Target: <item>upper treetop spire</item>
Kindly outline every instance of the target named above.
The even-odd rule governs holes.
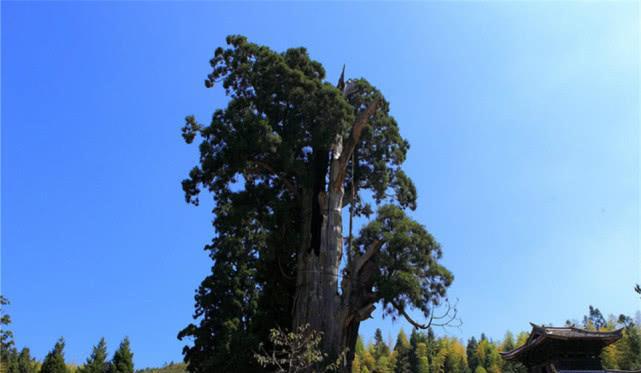
[[[345,86],[344,74],[345,72],[345,63],[342,68],[342,71],[338,81],[337,88],[341,91],[343,91]]]

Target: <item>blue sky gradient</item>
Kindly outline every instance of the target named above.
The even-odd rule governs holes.
[[[183,144],[180,131],[184,116],[194,113],[204,123],[226,100],[221,89],[206,90],[202,85],[213,53],[228,34],[241,34],[279,51],[300,45],[325,66],[329,79],[335,82],[344,63],[349,77],[365,77],[384,93],[405,137],[412,143],[405,169],[418,187],[418,210],[412,214],[434,234],[444,247],[444,262],[456,277],[450,295],[459,299],[460,329],[436,330],[463,339],[485,332],[490,338],[501,338],[506,330],[527,330],[529,322],[562,324],[566,319],[580,319],[591,304],[608,314],[633,314],[641,309],[640,299],[632,291],[633,284],[641,281],[640,233],[640,99],[639,2],[284,3],[6,2],[2,2],[2,238],[2,293],[12,301],[10,309],[17,346],[27,346],[41,359],[61,335],[67,339],[67,361],[82,363],[100,337],[105,335],[112,353],[123,336],[130,336],[137,367],[156,366],[170,360],[181,361],[181,345],[175,334],[191,320],[194,291],[212,265],[202,247],[212,238],[210,201],[197,208],[184,203],[180,182],[197,160],[197,148]],[[383,319],[378,312],[360,328],[367,340],[378,326],[392,337],[407,323]]]

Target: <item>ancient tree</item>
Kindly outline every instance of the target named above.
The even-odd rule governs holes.
[[[182,184],[188,202],[196,204],[203,189],[213,195],[215,236],[208,249],[214,262],[211,275],[204,280],[197,292],[195,322],[180,332],[179,337],[193,337],[193,345],[185,348],[185,356],[191,371],[205,371],[209,366],[222,370],[251,365],[241,351],[249,351],[268,336],[268,330],[274,327],[295,328],[308,324],[315,330],[322,332],[322,348],[332,357],[347,349],[354,351],[360,323],[371,315],[377,304],[381,304],[388,316],[405,318],[416,327],[425,328],[435,319],[434,308],[445,301],[446,290],[454,277],[438,261],[441,256],[441,247],[423,226],[406,215],[405,210],[416,208],[416,188],[401,168],[410,144],[400,136],[398,124],[389,113],[389,104],[380,92],[365,79],[346,79],[342,73],[337,84],[327,83],[322,65],[311,59],[304,48],[293,48],[281,53],[249,42],[243,36],[229,36],[227,48],[217,48],[211,63],[212,70],[205,82],[206,87],[222,86],[229,97],[227,108],[215,110],[210,125],[201,124],[192,116],[187,117],[182,135],[188,144],[199,138],[200,161]],[[353,219],[368,219],[357,234],[352,232]],[[419,309],[426,321],[415,321],[410,316],[409,309]],[[343,232],[343,217],[348,219],[349,232]]]

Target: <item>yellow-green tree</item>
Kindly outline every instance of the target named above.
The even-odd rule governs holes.
[[[376,360],[374,356],[371,351],[372,349],[373,348],[369,348],[363,352],[361,360],[361,366],[362,364],[361,372],[373,372],[377,364]]]
[[[475,370],[474,373],[487,373],[487,372],[483,367],[479,365]]]
[[[430,365],[430,372],[435,373],[463,373],[468,369],[467,362],[466,349],[457,339],[453,338],[443,337],[438,342],[437,352],[433,360]]]
[[[428,355],[428,351],[426,343],[418,342],[416,349],[415,354],[417,358],[417,373],[430,373]]]
[[[502,360],[495,345],[487,339],[482,339],[479,343],[477,350],[477,357],[480,365],[489,373],[501,373],[501,368]]]
[[[516,347],[518,347],[526,343],[527,340],[529,336],[529,333],[523,331],[519,333],[516,338]]]
[[[376,363],[375,371],[378,373],[392,373],[394,372],[394,368],[393,364],[390,360],[390,356],[380,356]]]
[[[359,354],[355,354],[354,358],[352,362],[351,371],[354,373],[360,373],[361,371],[360,357]]]
[[[602,360],[605,366],[610,369],[633,370],[641,369],[641,326],[635,324],[631,318],[624,315],[620,315],[613,327],[623,327],[623,337],[616,343],[607,347],[602,354]]]

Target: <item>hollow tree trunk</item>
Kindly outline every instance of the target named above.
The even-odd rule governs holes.
[[[312,328],[323,333],[322,348],[332,362],[343,350],[348,349],[347,362],[340,371],[349,372],[354,355],[354,351],[360,322],[370,316],[373,311],[376,298],[371,292],[373,275],[376,271],[375,256],[379,247],[368,248],[366,253],[361,256],[349,252],[350,259],[341,283],[341,293],[339,293],[339,269],[343,252],[342,217],[344,190],[343,186],[348,161],[352,154],[368,119],[377,110],[378,102],[374,102],[358,115],[349,136],[345,141],[338,135],[332,147],[327,188],[319,193],[312,189],[303,192],[303,242],[298,252],[297,285],[293,314],[293,328],[308,324]],[[312,226],[312,220],[314,224],[321,223],[319,250],[309,250],[317,242],[312,242],[313,232],[318,232],[318,226]],[[322,213],[322,219],[312,219],[314,204]],[[323,169],[322,181],[326,180]],[[351,88],[346,87],[344,92]]]
[[[323,344],[324,351],[332,357],[336,356],[342,351],[343,327],[344,310],[342,308],[342,300],[338,290],[339,266],[341,261],[343,248],[342,221],[342,208],[344,192],[341,181],[336,187],[337,167],[337,160],[340,155],[340,145],[343,140],[339,139],[331,161],[330,176],[327,194],[322,196],[321,204],[326,206],[326,210],[323,216],[323,225],[321,231],[320,269],[321,273],[321,307],[318,312],[322,318]]]
[[[332,182],[339,174],[331,169],[336,167],[337,160],[340,155],[340,147],[343,139],[337,138],[330,167],[330,182],[326,192],[319,193],[316,199],[312,194],[303,196],[311,199],[311,203],[317,203],[322,213],[320,236],[320,247],[318,251],[309,249],[309,245],[305,243],[299,250],[297,281],[297,292],[293,319],[295,328],[308,323],[313,329],[323,332],[322,348],[331,357],[337,356],[342,350],[343,329],[341,320],[342,316],[342,302],[341,297],[338,293],[338,272],[342,254],[342,219],[341,214],[343,199],[343,193],[342,183],[337,183],[341,187],[333,189]],[[311,231],[318,227],[311,227]]]
[[[347,348],[347,361],[340,371],[349,372],[354,355],[354,350],[361,321],[369,317],[374,308],[374,300],[371,296],[371,273],[375,267],[369,262],[355,260],[350,263],[340,285],[342,292],[339,294],[339,268],[343,253],[342,212],[344,192],[342,179],[344,175],[340,168],[339,159],[341,152],[342,139],[338,138],[332,156],[327,193],[321,193],[316,202],[312,197],[312,203],[319,203],[322,209],[322,222],[320,242],[320,249],[317,254],[305,244],[299,251],[299,267],[297,280],[297,293],[294,312],[294,328],[308,324],[314,329],[323,332],[322,348],[331,361]],[[311,221],[308,217],[303,223],[308,225]],[[363,276],[364,272],[370,276]]]

